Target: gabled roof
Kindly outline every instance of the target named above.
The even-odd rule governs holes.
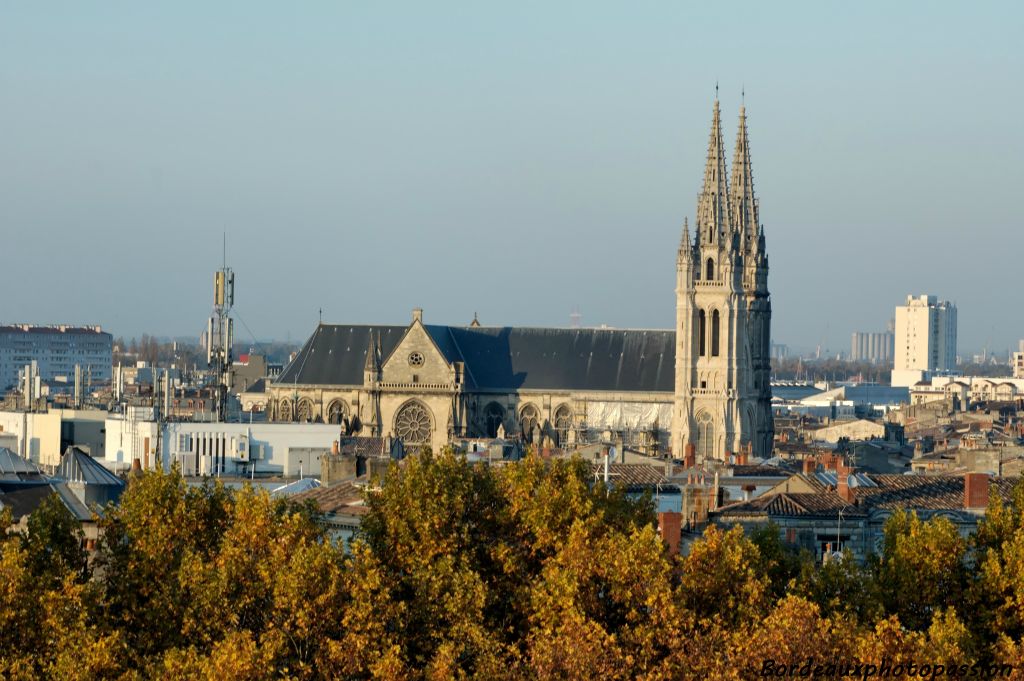
[[[499,392],[522,389],[593,391],[635,391],[672,393],[674,389],[675,333],[669,330],[566,329],[556,328],[423,326],[449,364],[459,360],[465,364],[467,386],[473,389]],[[407,331],[407,326],[365,326],[320,324],[301,350],[275,381],[275,385],[362,385],[370,333],[379,334],[382,356],[389,357]]]
[[[83,483],[87,485],[95,485],[117,487],[124,487],[125,482],[116,476],[77,447],[71,446],[65,452],[53,475],[53,479],[68,482]]]

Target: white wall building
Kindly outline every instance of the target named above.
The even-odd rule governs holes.
[[[895,308],[895,353],[891,384],[904,387],[929,379],[933,375],[948,374],[956,369],[957,310],[954,305],[945,301],[940,301],[934,296],[923,295],[918,297],[908,296],[906,304]]]
[[[1019,351],[1012,353],[1010,359],[1013,378],[1024,378],[1024,340],[1019,341]]]
[[[117,471],[126,470],[137,457],[143,468],[153,469],[158,466],[168,471],[175,462],[185,476],[208,475],[244,476],[254,474],[294,477],[320,474],[320,456],[331,451],[332,443],[340,437],[339,426],[332,424],[293,423],[238,423],[168,422],[159,427],[143,407],[128,414],[112,416],[107,422],[106,467]]]

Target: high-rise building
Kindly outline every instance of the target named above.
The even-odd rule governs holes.
[[[850,359],[854,361],[866,361],[874,363],[888,363],[892,361],[894,350],[894,335],[891,331],[878,333],[868,332],[853,332],[852,337]]]
[[[1010,361],[1014,378],[1024,378],[1024,340],[1019,340],[1019,351],[1011,353]]]
[[[109,382],[112,374],[112,336],[97,326],[83,327],[65,325],[41,326],[20,324],[0,326],[0,392],[11,389],[18,384],[20,371],[34,360],[37,364],[38,376],[43,382],[61,378],[70,382],[74,380],[76,366],[80,367],[84,377],[91,383]]]
[[[693,239],[685,222],[677,260],[676,376],[672,434],[674,451],[684,451],[687,444],[695,444],[697,460],[726,459],[726,453],[751,449],[754,456],[770,457],[773,441],[770,383],[770,332],[771,304],[767,285],[768,267],[764,232],[759,220],[759,205],[754,193],[751,161],[744,107],[741,107],[731,178],[727,178],[718,102],[715,102],[702,191],[698,201]]]
[[[956,370],[957,342],[957,310],[952,303],[937,300],[936,296],[923,295],[916,297],[908,295],[906,305],[895,307],[895,358],[891,381],[893,386],[911,386],[934,375],[948,374]]]

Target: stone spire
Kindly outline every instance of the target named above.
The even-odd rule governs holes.
[[[693,246],[688,226],[688,218],[684,218],[683,230],[679,247],[677,261],[680,266],[684,263],[692,258]]]
[[[379,370],[379,359],[378,348],[374,341],[374,334],[371,329],[369,337],[364,367],[364,371],[369,374],[376,376]]]
[[[714,104],[712,125],[708,147],[707,158],[702,191],[698,200],[696,219],[696,232],[701,246],[712,244],[716,246],[725,240],[730,231],[729,201],[725,157],[721,131],[719,104],[717,97]]]
[[[745,110],[745,106],[740,106],[739,122],[730,182],[730,203],[732,210],[731,223],[740,235],[743,249],[748,252],[759,250],[760,225],[759,216],[759,206],[754,194],[753,178]]]

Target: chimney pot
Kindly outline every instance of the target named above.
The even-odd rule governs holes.
[[[986,509],[989,499],[989,475],[982,473],[967,473],[964,477],[964,509]]]
[[[681,514],[677,512],[660,512],[658,515],[658,524],[660,536],[668,546],[669,555],[674,555],[679,553],[681,538]]]

